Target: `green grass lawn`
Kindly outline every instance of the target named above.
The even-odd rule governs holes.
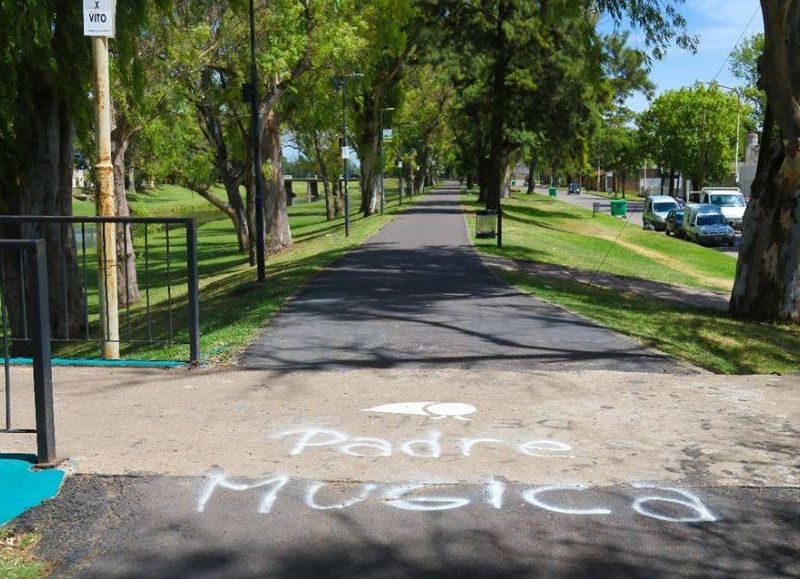
[[[530,195],[504,200],[504,248],[498,251],[494,240],[477,240],[476,244],[482,251],[517,259],[526,259],[586,270],[597,270],[620,275],[645,278],[662,282],[725,291],[731,290],[737,262],[728,256],[713,250],[641,229],[637,226],[607,215],[593,215],[590,210],[568,204],[540,195]],[[471,212],[480,208],[473,194],[462,198],[467,210]]]
[[[327,222],[324,201],[295,203],[289,210],[294,246],[267,259],[267,282],[255,285],[256,270],[248,264],[248,255],[238,252],[232,223],[219,212],[214,220],[203,219],[198,230],[198,262],[200,278],[201,330],[201,345],[204,361],[227,362],[237,357],[284,304],[320,270],[375,233],[405,207],[398,207],[397,181],[387,179],[386,215],[363,218],[358,211],[361,201],[357,183],[351,183],[351,236],[344,237],[343,217]],[[141,285],[145,278],[145,257],[149,262],[147,273],[152,289],[149,295],[151,323],[147,324],[148,295],[129,309],[120,306],[121,350],[125,358],[165,360],[187,360],[188,321],[185,282],[185,245],[182,231],[172,230],[170,237],[171,269],[166,268],[166,231],[150,231],[150,251],[147,257],[141,245],[141,232],[137,239],[137,269]],[[161,199],[156,191],[151,206],[161,209],[148,214],[172,216],[198,213],[205,216],[209,206],[191,206],[191,193],[185,190],[167,189],[168,201]],[[71,357],[98,357],[99,347],[95,342],[56,346],[55,355]],[[90,289],[89,298],[93,335],[99,335],[98,324],[97,291]],[[146,336],[173,343],[163,345],[131,343]],[[96,265],[91,262],[87,264],[87,280],[96,279]],[[167,292],[167,278],[172,282],[172,291]],[[178,211],[166,213],[170,208],[185,207]],[[171,323],[174,331],[171,338],[168,329]]]
[[[0,576],[4,579],[38,579],[47,575],[47,565],[34,557],[33,553],[39,538],[31,534],[16,535],[6,528],[0,528]]]
[[[763,324],[734,320],[724,313],[679,305],[637,295],[596,288],[587,289],[583,284],[522,273],[498,270],[498,274],[512,286],[584,316],[602,325],[621,332],[676,357],[718,373],[739,374],[800,373],[800,326],[789,324]],[[590,217],[592,212],[544,197],[539,196],[505,201],[504,248],[500,251],[492,241],[478,240],[475,246],[483,253],[589,269],[597,268],[622,225],[608,216]],[[620,236],[625,245],[612,247],[611,255],[601,269],[611,273],[714,289],[730,289],[736,261],[712,250],[628,226]],[[477,207],[474,195],[463,196],[469,226],[474,238],[474,220],[469,213]]]

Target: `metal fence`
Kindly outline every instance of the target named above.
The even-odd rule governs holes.
[[[4,356],[4,396],[5,426],[0,432],[9,433],[35,433],[37,440],[37,455],[39,463],[52,463],[56,457],[52,388],[49,312],[46,253],[44,239],[32,240],[0,240],[0,258],[10,257],[22,264],[27,273],[25,290],[21,303],[26,312],[25,323],[25,332],[32,347],[32,367],[34,388],[35,428],[15,428],[12,412],[12,390],[10,360],[10,338],[8,296],[8,288],[5,283],[0,283],[0,316],[2,320],[2,344]]]
[[[51,340],[55,351],[68,344],[93,343],[102,344],[111,335],[102,324],[108,317],[100,309],[108,310],[102,278],[97,275],[99,259],[105,260],[103,239],[107,227],[114,227],[118,246],[124,248],[122,256],[118,250],[118,278],[119,337],[117,341],[135,353],[149,346],[188,345],[188,362],[198,364],[200,357],[200,325],[196,222],[190,218],[47,216],[0,216],[0,227],[19,233],[19,238],[42,238],[50,240],[50,302],[60,304],[51,314]],[[22,305],[15,313],[16,323],[12,325],[9,340],[14,345],[28,343],[25,300],[16,295],[9,303]],[[25,289],[27,271],[22,261],[12,271],[3,271],[1,283]],[[136,300],[131,296],[133,288],[138,289]],[[53,240],[60,246],[56,251]]]

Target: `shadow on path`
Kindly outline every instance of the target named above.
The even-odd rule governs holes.
[[[620,335],[519,292],[497,279],[485,266],[469,242],[457,188],[448,187],[431,194],[381,230],[378,235],[325,270],[271,324],[241,360],[242,366],[283,371],[340,369],[364,367],[489,367],[545,370],[582,369],[659,372],[686,372],[679,364]]]

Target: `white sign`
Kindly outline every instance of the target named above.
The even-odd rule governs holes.
[[[342,159],[349,159],[351,155],[351,147],[347,146],[343,146],[341,151]]]
[[[384,129],[383,132],[383,141],[389,142],[392,141],[393,137],[393,130],[391,129]]]
[[[115,22],[116,0],[83,0],[84,28],[84,36],[90,36],[109,37],[113,38],[115,35]]]

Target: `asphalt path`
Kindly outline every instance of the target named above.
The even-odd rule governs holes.
[[[362,484],[292,481],[281,489],[265,514],[264,498],[275,486],[245,488],[260,481],[239,479],[240,490],[218,489],[198,513],[198,500],[204,498],[202,480],[164,477],[75,477],[68,479],[59,499],[24,517],[17,527],[44,531],[40,554],[53,562],[53,577],[138,578],[387,578],[654,577],[797,577],[800,573],[800,515],[795,488],[702,489],[702,502],[692,507],[647,499],[654,492],[625,485],[580,491],[561,490],[530,496],[531,488],[493,482],[504,491],[502,501],[489,502],[486,488],[466,485],[430,485],[395,499],[397,488],[379,486],[368,494]],[[654,496],[686,501],[685,495],[661,491]],[[312,501],[307,498],[311,488],[317,489]]]
[[[682,365],[627,338],[542,301],[519,292],[497,279],[484,265],[471,244],[461,208],[457,183],[433,192],[380,231],[377,235],[323,272],[272,321],[258,341],[247,350],[240,363],[245,367],[283,371],[410,367],[505,368],[538,370],[575,369],[659,372],[686,372]]]
[[[582,207],[591,211],[595,202],[601,201],[608,202],[607,198],[595,195],[584,193],[577,195],[569,195],[566,188],[560,188],[556,191],[558,200]],[[735,236],[735,242],[733,247],[724,246],[714,247],[714,250],[737,259],[742,238],[740,233]],[[629,222],[629,226],[636,226],[641,228],[643,225],[643,214],[640,212],[631,212],[628,214]],[[548,188],[537,187],[536,193],[544,195],[549,195]],[[663,232],[650,231],[655,235],[664,235]],[[683,242],[688,243],[683,240],[675,240]]]

